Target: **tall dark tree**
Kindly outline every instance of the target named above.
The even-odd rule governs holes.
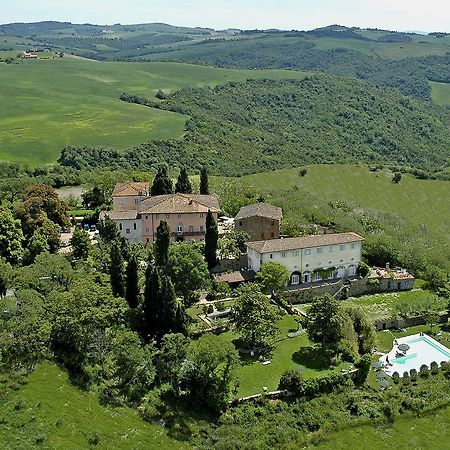
[[[213,215],[209,209],[208,211],[206,221],[205,247],[205,259],[208,265],[209,270],[216,266],[217,262],[218,231],[217,225]]]
[[[110,278],[113,295],[117,297],[124,297],[125,291],[125,280],[124,259],[122,253],[122,247],[120,241],[117,240],[112,243],[110,254],[111,258],[110,273]]]
[[[106,203],[106,199],[104,191],[98,186],[94,186],[92,189],[82,194],[82,202],[83,206],[90,209],[94,209]]]
[[[176,183],[175,186],[175,192],[180,193],[192,193],[192,187],[187,171],[185,167],[182,167]]]
[[[162,316],[161,327],[159,331],[161,338],[164,334],[171,333],[181,333],[186,334],[187,330],[187,316],[183,305],[176,297],[174,286],[169,277],[162,275],[161,280],[160,302],[162,309]]]
[[[161,279],[158,267],[149,265],[146,271],[145,280],[144,300],[143,305],[143,339],[147,342],[153,339],[156,335],[161,325],[162,315],[162,306],[160,302]]]
[[[151,195],[153,196],[173,193],[173,184],[171,180],[168,175],[168,170],[166,165],[162,165],[158,167],[158,171],[151,187]]]
[[[209,195],[209,187],[208,174],[207,170],[205,166],[204,165],[201,169],[200,176],[200,194],[205,195]]]
[[[130,308],[136,308],[138,305],[138,289],[139,291],[138,282],[138,261],[137,256],[133,254],[129,260],[126,270],[126,299]]]
[[[155,245],[155,261],[158,266],[163,267],[167,266],[168,257],[170,242],[170,227],[166,221],[161,221],[157,229]]]

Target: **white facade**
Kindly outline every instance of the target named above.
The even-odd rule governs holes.
[[[131,243],[138,243],[142,242],[142,222],[140,218],[134,219],[116,219],[115,221],[119,229],[121,236],[125,238]]]
[[[347,242],[323,245],[318,242],[309,246],[304,248],[278,249],[259,251],[251,246],[252,243],[247,243],[247,247],[248,267],[256,272],[260,270],[262,264],[270,261],[281,263],[288,271],[291,277],[291,284],[296,284],[309,283],[313,281],[321,281],[326,271],[326,279],[333,279],[356,275],[358,265],[361,260],[362,242],[362,238],[353,242]]]

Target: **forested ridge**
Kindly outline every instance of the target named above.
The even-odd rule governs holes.
[[[62,153],[61,164],[79,169],[98,166],[115,166],[138,169],[150,168],[162,160],[198,169],[205,160],[215,174],[238,175],[314,163],[348,163],[361,162],[395,164],[438,172],[448,165],[450,144],[449,115],[446,110],[404,97],[394,90],[374,86],[346,78],[324,75],[314,75],[299,81],[249,80],[243,83],[232,82],[215,88],[183,89],[163,97],[161,103],[126,94],[122,95],[122,100],[182,113],[191,116],[186,125],[186,136],[180,141],[154,141],[132,149],[123,154],[111,150],[66,148]]]

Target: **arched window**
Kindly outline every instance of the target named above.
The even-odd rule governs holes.
[[[353,276],[356,275],[356,266],[354,265],[350,265],[348,268],[348,274],[349,276]]]
[[[337,269],[337,278],[343,278],[345,274],[345,270],[343,266],[339,266]]]
[[[311,275],[309,271],[305,271],[304,273],[303,271],[303,277],[302,275],[303,283],[309,283],[311,280]]]
[[[290,284],[295,285],[300,284],[301,276],[300,272],[295,271],[295,272],[292,273],[291,276]]]

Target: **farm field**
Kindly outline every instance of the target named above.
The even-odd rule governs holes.
[[[162,427],[144,422],[133,409],[122,407],[105,407],[100,405],[95,394],[84,392],[70,384],[67,373],[51,363],[43,362],[27,377],[27,383],[8,397],[0,412],[0,447],[4,449],[30,449],[39,447],[56,449],[79,448],[88,448],[92,445],[99,449],[155,449],[159,448],[170,449],[186,448],[183,444],[170,439]]]
[[[186,117],[179,114],[125,103],[118,98],[124,92],[152,98],[158,89],[165,91],[187,87],[214,85],[231,81],[243,81],[248,78],[299,79],[305,77],[303,72],[283,70],[239,70],[214,68],[176,63],[143,63],[97,62],[84,59],[63,58],[46,61],[25,61],[19,64],[0,64],[0,95],[3,100],[0,116],[0,161],[16,161],[34,165],[55,163],[63,146],[69,145],[84,146],[112,146],[117,149],[124,149],[154,139],[180,138],[183,134]]]
[[[430,81],[431,89],[431,94],[433,102],[439,105],[450,106],[450,83],[442,83],[434,82]]]

